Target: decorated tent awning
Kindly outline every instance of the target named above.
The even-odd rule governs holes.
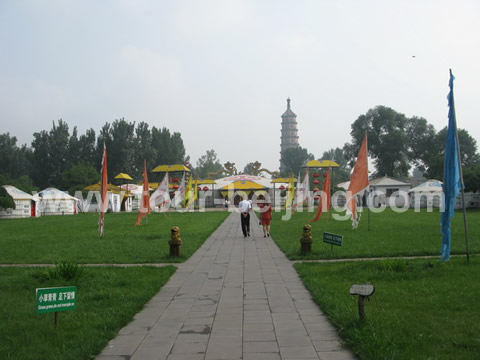
[[[127,174],[125,173],[119,173],[116,177],[115,175],[115,179],[123,179],[128,180],[132,180],[134,179]]]
[[[262,190],[266,189],[266,187],[253,181],[247,180],[243,180],[239,181],[236,181],[229,184],[219,189],[222,190]]]
[[[175,165],[160,165],[156,167],[151,171],[154,172],[184,172],[184,171],[188,172],[192,171],[189,168],[182,164],[177,164]]]
[[[309,161],[302,167],[307,168],[322,168],[335,167],[339,167],[339,164],[331,160],[312,160],[310,161]]]

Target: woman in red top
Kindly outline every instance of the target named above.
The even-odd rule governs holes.
[[[264,237],[270,236],[270,226],[272,214],[272,207],[270,203],[265,203],[265,205],[260,209],[261,211],[261,223],[263,227]]]

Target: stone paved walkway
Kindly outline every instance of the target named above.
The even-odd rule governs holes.
[[[350,352],[341,348],[338,335],[311,298],[289,261],[270,238],[263,238],[263,233],[254,215],[251,220],[252,236],[244,238],[241,232],[239,213],[232,213],[191,258],[179,267],[177,271],[159,293],[152,298],[130,324],[121,329],[117,337],[112,339],[96,360],[218,360],[241,359],[247,360],[308,359],[334,360],[356,359]]]

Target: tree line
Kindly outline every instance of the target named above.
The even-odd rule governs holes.
[[[387,176],[403,180],[408,179],[411,169],[415,175],[430,179],[443,180],[443,169],[444,153],[447,131],[446,127],[437,132],[433,125],[429,124],[426,119],[414,116],[410,118],[386,106],[378,106],[367,111],[367,113],[359,116],[351,125],[351,142],[344,144],[343,148],[331,149],[325,152],[319,160],[334,160],[341,166],[333,172],[337,178],[332,180],[334,184],[348,179],[350,170],[354,164],[365,133],[368,139],[368,156],[373,162],[375,169],[371,177]],[[476,140],[464,129],[458,129],[461,158],[466,191],[480,191],[480,157],[478,153]],[[286,150],[281,154],[286,169],[283,175],[289,173],[298,174],[301,164],[315,157],[306,149],[300,147]]]
[[[99,181],[99,175],[104,143],[107,148],[108,166],[108,176],[110,183],[119,172],[127,173],[136,180],[141,180],[141,175],[145,158],[149,170],[160,164],[169,164],[182,163],[186,160],[184,144],[180,133],[176,132],[172,133],[166,128],[149,127],[148,123],[142,122],[137,124],[121,118],[110,123],[106,122],[97,135],[94,129],[89,129],[83,134],[79,135],[76,126],[70,131],[68,124],[62,120],[54,121],[50,130],[44,130],[33,133],[33,140],[30,148],[26,145],[18,146],[16,137],[8,133],[0,134],[0,183],[5,184],[12,184],[25,191],[40,190],[50,186],[59,188],[73,193]]]
[[[146,122],[134,123],[121,118],[103,126],[97,135],[93,128],[80,135],[76,127],[71,130],[64,120],[54,121],[51,129],[34,133],[31,146],[17,144],[17,138],[8,134],[0,134],[0,184],[12,184],[27,192],[53,186],[72,193],[98,181],[104,143],[108,152],[108,176],[110,181],[120,172],[129,173],[137,182],[141,180],[144,158],[149,171],[159,164],[173,164],[184,163],[189,160],[180,132],[171,132],[166,128],[150,127]],[[340,165],[332,174],[334,184],[348,180],[364,135],[368,134],[368,151],[375,168],[372,177],[387,176],[403,180],[407,179],[410,172],[426,178],[442,180],[444,151],[447,127],[438,131],[423,118],[414,116],[410,118],[388,107],[378,106],[361,115],[351,125],[351,141],[339,147],[325,151],[318,160],[333,160]],[[464,178],[467,191],[480,191],[480,160],[476,142],[466,130],[459,128],[458,132]],[[305,162],[316,158],[308,150],[300,146],[282,151],[282,160],[286,170],[280,176],[297,175]],[[215,151],[211,149],[198,159],[195,166],[189,165],[196,178],[206,178],[211,174],[219,174],[215,178],[221,177],[222,164]],[[242,173],[248,173],[255,163],[251,162],[245,166]],[[150,181],[160,181],[154,175]]]

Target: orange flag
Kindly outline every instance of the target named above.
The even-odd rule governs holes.
[[[365,135],[360,149],[354,169],[351,178],[349,187],[347,191],[347,208],[352,214],[352,225],[355,229],[358,225],[359,221],[359,217],[356,210],[356,203],[355,196],[362,193],[369,186],[368,173],[367,143],[367,136]]]
[[[150,205],[149,186],[146,165],[146,160],[144,160],[143,181],[143,185],[142,198],[135,225],[141,225],[141,221],[144,216],[145,218],[147,214],[151,214]]]
[[[104,144],[104,148],[102,160],[101,181],[100,193],[101,199],[100,207],[99,228],[99,235],[102,236],[104,235],[104,214],[108,207],[107,188],[108,183],[107,168],[107,153],[105,143]]]
[[[326,175],[322,185],[322,192],[319,199],[317,211],[315,215],[314,219],[311,220],[311,222],[315,222],[319,220],[322,215],[323,211],[328,212],[330,208],[330,196],[331,180],[330,171],[331,169],[329,168]]]

